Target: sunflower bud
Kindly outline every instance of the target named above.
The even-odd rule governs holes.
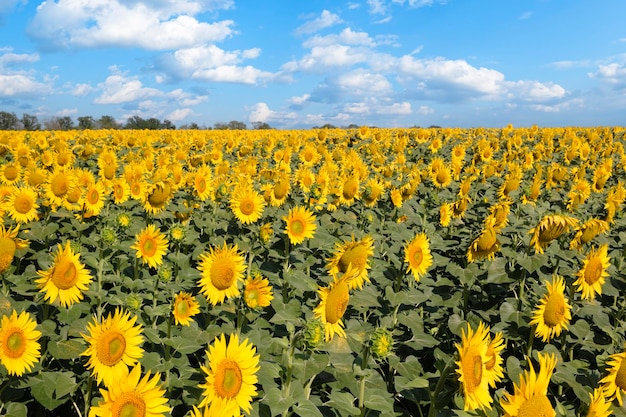
[[[187,229],[182,225],[175,225],[171,227],[170,232],[170,237],[173,242],[180,242],[185,238]]]
[[[324,340],[325,334],[325,327],[323,323],[318,319],[307,321],[304,331],[304,339],[306,347],[313,350],[317,348]]]
[[[112,245],[117,239],[117,234],[114,228],[113,228],[109,226],[104,226],[101,232],[101,237],[103,242],[107,245]]]
[[[165,264],[160,265],[157,272],[157,275],[159,279],[162,283],[168,283],[171,281],[173,274],[171,265],[167,264],[163,263]]]
[[[134,293],[130,293],[127,298],[126,302],[127,306],[130,311],[138,311],[142,306],[142,299],[138,294]]]
[[[389,330],[382,328],[378,328],[371,337],[371,351],[376,359],[381,359],[385,358],[391,354],[393,347],[393,340],[391,332]]]
[[[121,213],[117,216],[116,221],[118,226],[125,229],[129,227],[131,223],[131,217],[126,213]]]

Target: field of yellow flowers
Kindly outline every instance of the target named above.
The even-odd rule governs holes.
[[[464,129],[442,128],[261,131],[0,131],[0,398],[0,415],[21,416],[351,416],[626,416],[626,247],[625,128],[516,128]]]

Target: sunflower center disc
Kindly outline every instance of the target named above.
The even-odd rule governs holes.
[[[136,395],[137,394],[130,392],[132,393],[124,393],[120,401],[118,399],[119,407],[116,411],[114,408],[112,415],[122,417],[145,417],[146,413],[146,406],[144,400]]]
[[[233,267],[230,263],[222,264],[214,262],[211,267],[210,274],[212,283],[218,290],[223,291],[229,288],[233,283],[235,276]]]
[[[21,357],[26,347],[25,339],[23,334],[20,329],[13,329],[13,332],[7,337],[6,342],[6,346],[4,350],[4,354],[9,357],[14,359]]]
[[[544,320],[547,326],[554,327],[558,325],[563,323],[565,314],[565,303],[563,297],[559,294],[552,294],[549,298],[545,306],[544,316]]]
[[[255,206],[254,202],[248,199],[245,199],[240,205],[240,209],[243,214],[247,216],[248,216],[254,213],[254,210]]]
[[[584,275],[584,279],[587,284],[592,285],[596,283],[600,278],[603,270],[601,261],[597,258],[593,258],[589,260],[589,261],[585,269]]]
[[[31,210],[32,206],[30,199],[25,196],[21,196],[23,197],[16,198],[15,201],[14,206],[16,211],[22,214],[26,214],[27,213]]]
[[[97,348],[97,357],[105,366],[113,366],[120,361],[126,349],[126,340],[123,335],[117,332],[104,334],[100,340],[99,340]]]
[[[549,400],[545,395],[540,394],[532,396],[523,403],[519,408],[517,416],[520,417],[554,417],[555,413]]]
[[[241,370],[237,363],[229,359],[224,359],[220,364],[215,376],[215,387],[217,395],[223,398],[234,398],[240,391],[242,383],[242,375]]]
[[[616,374],[615,381],[616,385],[623,391],[626,391],[626,361],[622,360],[620,367]]]
[[[58,265],[55,266],[52,276],[52,281],[57,288],[61,290],[66,290],[73,287],[77,280],[78,276],[77,272],[76,267],[72,261],[66,260],[61,260]]]

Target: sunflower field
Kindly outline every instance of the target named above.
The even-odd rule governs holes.
[[[138,131],[128,130],[0,132],[0,403],[0,416],[283,416],[519,416],[626,416],[626,218],[623,213],[626,196],[625,128],[513,128],[450,128],[218,131]]]

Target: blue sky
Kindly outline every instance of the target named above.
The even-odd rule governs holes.
[[[205,0],[0,0],[0,111],[36,115],[41,122],[56,116],[112,116],[122,124],[130,117],[168,119],[178,126],[194,122],[209,127],[227,121],[264,122],[279,128],[307,128],[328,123],[341,127],[350,124],[400,127],[437,125],[466,127],[481,126],[602,126],[626,125],[626,0],[375,0],[325,1],[269,0],[265,1]]]

